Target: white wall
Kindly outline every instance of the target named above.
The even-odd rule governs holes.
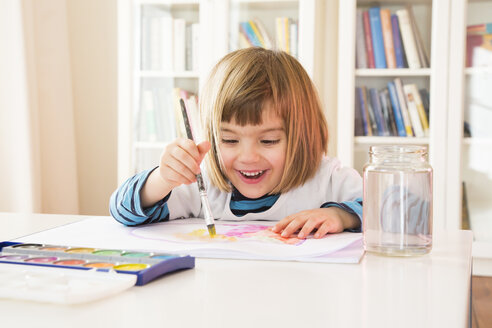
[[[75,123],[77,168],[79,191],[79,202],[80,214],[95,215],[109,215],[108,202],[111,194],[117,186],[117,66],[116,43],[117,39],[116,6],[117,0],[67,0],[67,16],[72,78],[72,87]]]

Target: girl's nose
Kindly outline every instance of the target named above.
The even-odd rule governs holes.
[[[253,163],[258,161],[260,157],[259,151],[255,145],[243,145],[243,147],[241,147],[239,156],[238,156],[240,161],[246,163]]]

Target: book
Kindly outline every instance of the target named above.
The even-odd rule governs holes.
[[[409,92],[412,93],[418,112],[419,117],[421,122],[425,137],[429,135],[429,127],[428,120],[424,107],[423,103],[421,99],[420,94],[416,85],[417,84],[409,84],[404,86],[404,89],[408,87]]]
[[[240,26],[238,36],[238,45],[239,49],[247,48],[253,46],[253,44],[252,44],[247,36],[246,32]]]
[[[291,21],[289,27],[289,36],[290,54],[295,57],[297,58],[298,56],[298,23],[292,20]]]
[[[191,26],[191,34],[192,42],[191,40],[192,52],[192,70],[196,71],[199,69],[200,55],[200,24],[198,23],[193,23]]]
[[[404,50],[403,45],[401,40],[400,29],[398,21],[398,18],[394,13],[391,17],[392,32],[394,49],[395,53],[396,67],[399,68],[404,68],[407,66],[405,65]]]
[[[185,37],[186,23],[185,19],[177,18],[173,20],[173,67],[176,72],[184,71],[186,68],[186,39]]]
[[[407,130],[404,123],[403,119],[402,114],[400,103],[398,99],[398,96],[394,82],[389,81],[387,85],[390,99],[392,105],[394,116],[394,118],[397,130],[398,135],[403,137],[407,136]],[[410,133],[411,131],[411,126],[410,128]]]
[[[492,66],[492,34],[467,34],[466,55],[466,66],[469,67]]]
[[[485,23],[484,24],[480,24],[470,25],[466,27],[467,34],[492,34],[492,23]]]
[[[166,71],[173,71],[173,18],[170,16],[163,16],[159,18],[159,31],[160,33],[159,38],[160,60],[159,69]]]
[[[357,9],[356,24],[356,68],[368,68],[367,61],[367,54],[364,37],[364,30],[363,13],[362,9]]]
[[[240,22],[240,28],[242,32],[247,38],[249,42],[252,46],[255,46],[262,47],[262,45],[258,37],[254,32],[249,22],[245,21],[244,22]]]
[[[400,78],[395,78],[394,83],[398,99],[399,106],[401,111],[403,121],[405,128],[407,137],[408,136],[415,136],[412,126],[412,125],[409,112],[408,113],[408,108],[405,94],[403,88],[403,84]]]
[[[258,19],[256,19],[256,18],[252,20],[256,26],[263,38],[265,44],[265,48],[270,49],[273,47],[273,43],[271,38],[262,22]]]
[[[275,21],[276,22],[275,27],[276,25],[276,45],[278,50],[281,50],[290,53],[289,30],[289,19],[286,17],[277,17]]]
[[[371,104],[370,98],[368,95],[367,88],[363,85],[362,90],[363,96],[367,111],[369,120],[368,122],[370,127],[371,132],[371,136],[373,136],[378,135],[378,131],[374,110]]]
[[[430,124],[430,111],[429,113],[430,105],[429,92],[424,88],[420,89],[419,90],[420,95],[426,114],[427,118],[429,121],[429,126]]]
[[[359,100],[358,102],[360,111],[363,124],[363,128],[364,136],[372,136],[372,131],[370,119],[368,111],[366,104],[366,100],[364,96],[363,89],[359,87],[356,87],[357,97],[358,95]]]
[[[421,67],[429,67],[429,57],[424,44],[419,30],[416,22],[412,7],[411,5],[407,5],[406,7],[411,25],[416,44],[418,54]]]
[[[414,98],[414,95],[410,86],[411,85],[404,85],[403,88],[405,95],[409,114],[413,129],[416,137],[424,137],[425,135],[424,128],[423,128],[416,102]]]
[[[387,67],[382,30],[380,14],[380,7],[373,7],[369,9],[369,13],[371,29],[371,34],[373,43],[373,47],[375,63],[375,68],[387,68]]]
[[[388,131],[387,131],[381,106],[377,89],[374,88],[370,88],[369,91],[371,103],[373,109],[377,127],[378,135],[381,136],[387,136],[389,135]]]
[[[144,90],[142,96],[142,111],[144,116],[145,124],[145,137],[140,140],[151,141],[157,141],[156,123],[155,114],[155,110],[154,98],[152,90]]]
[[[266,48],[266,43],[256,24],[253,20],[250,20],[246,23],[249,24],[249,25],[252,32],[255,36],[257,40],[258,40],[261,47]]]
[[[359,99],[358,89],[360,88],[355,88],[355,99],[354,97],[355,103],[354,101],[355,106],[354,113],[354,135],[357,136],[361,136],[365,135],[364,132],[364,125],[361,113],[360,98]]]
[[[396,64],[395,51],[393,41],[392,29],[390,9],[381,9],[380,14],[382,30],[384,45],[387,68],[396,68]]]
[[[414,69],[421,68],[421,65],[418,53],[417,47],[408,13],[409,12],[405,9],[396,10],[396,14],[398,18],[400,29],[402,39],[408,64],[408,67]]]
[[[369,12],[364,10],[363,15],[364,37],[366,49],[367,61],[367,67],[370,68],[375,68],[374,54],[373,49],[373,44],[372,40],[370,23]]]
[[[392,112],[391,104],[389,98],[388,91],[385,87],[384,89],[379,91],[380,102],[381,104],[384,119],[387,131],[388,131],[388,135],[393,136],[398,136],[398,132],[397,132]]]
[[[393,105],[392,105],[389,93],[389,89],[387,87],[383,90],[384,92],[384,96],[386,99],[387,104],[388,102],[389,113],[391,124],[391,129],[393,133],[392,135],[395,136],[399,136],[398,130],[395,119]]]

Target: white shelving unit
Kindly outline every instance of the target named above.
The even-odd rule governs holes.
[[[345,166],[352,166],[361,172],[362,168],[368,157],[368,149],[370,145],[381,144],[419,144],[428,146],[430,162],[434,170],[433,180],[434,192],[434,217],[441,219],[433,221],[435,230],[444,229],[446,225],[446,146],[447,128],[443,123],[447,116],[447,93],[449,48],[448,35],[450,2],[446,0],[410,1],[393,0],[378,2],[381,7],[393,10],[403,7],[407,4],[411,4],[414,10],[416,19],[425,44],[430,53],[430,68],[412,69],[355,69],[355,59],[356,11],[358,7],[366,8],[374,6],[374,2],[363,0],[345,0],[339,2],[339,41],[338,56],[339,60],[338,83],[338,111],[337,156]],[[421,87],[428,88],[430,96],[430,134],[428,138],[397,137],[354,137],[354,91],[356,86],[365,85],[379,88],[395,77],[401,77],[403,82],[415,83]]]
[[[463,126],[466,115],[470,117],[472,109],[470,103],[480,101],[482,107],[492,108],[492,99],[489,94],[492,86],[492,67],[465,67],[466,50],[466,26],[476,24],[492,22],[492,1],[472,1],[460,0],[452,2],[451,12],[450,49],[455,49],[450,51],[449,70],[449,112],[447,123],[449,129],[447,146],[448,150],[447,162],[449,163],[447,173],[448,187],[446,197],[448,201],[448,228],[460,229],[462,221],[462,180],[466,185],[467,203],[471,228],[474,234],[473,254],[474,260],[474,274],[492,276],[492,197],[490,191],[492,187],[492,171],[488,168],[492,167],[492,133],[475,135],[473,124],[480,123],[485,130],[492,125],[492,117],[483,118],[479,121],[471,122],[472,137],[464,137]]]
[[[320,23],[318,9],[322,4],[322,0],[268,0],[264,1],[252,0],[118,0],[118,7],[118,162],[118,182],[121,183],[139,170],[157,165],[160,153],[169,140],[139,140],[139,128],[136,121],[142,105],[142,90],[156,84],[168,89],[176,86],[198,94],[208,73],[216,62],[230,51],[235,50],[231,45],[239,32],[239,20],[259,19],[264,23],[271,38],[275,40],[275,17],[288,17],[298,21],[298,59],[312,77],[315,70],[315,26]],[[141,55],[144,42],[141,38],[142,32],[142,13],[153,9],[169,11],[172,17],[184,18],[187,22],[200,22],[200,36],[199,40],[200,58],[198,69],[180,71],[143,67]],[[173,109],[159,108],[164,111]],[[142,158],[147,160],[141,165]]]

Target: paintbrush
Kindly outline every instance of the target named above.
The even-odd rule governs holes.
[[[201,202],[204,214],[205,220],[209,234],[212,237],[216,235],[216,233],[213,215],[210,206],[205,186],[201,173],[198,173],[196,176],[198,188],[199,190]],[[185,104],[183,99],[180,99],[180,103],[182,112],[183,119],[188,139],[194,140],[189,120],[188,115]]]

